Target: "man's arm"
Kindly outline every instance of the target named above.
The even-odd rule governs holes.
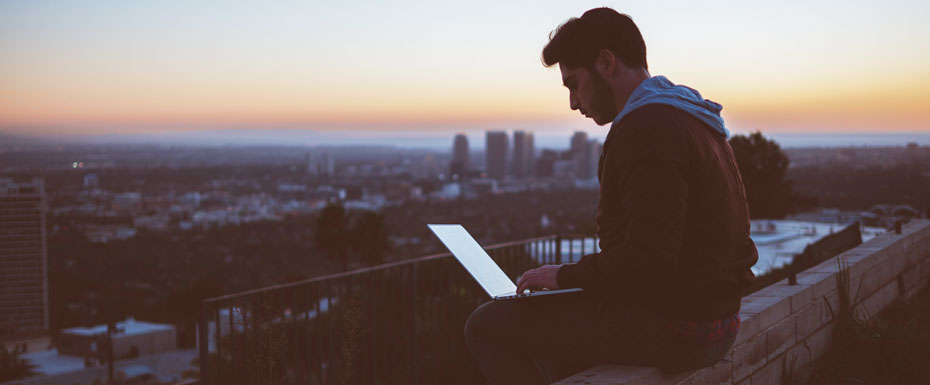
[[[600,253],[586,256],[577,263],[564,265],[556,273],[557,286],[563,288],[578,287],[599,292],[626,292],[646,289],[660,284],[661,280],[676,272],[687,211],[688,184],[686,180],[689,150],[685,132],[676,126],[672,119],[663,119],[654,125],[627,126],[607,154],[605,167],[612,167],[615,177],[601,182],[615,185],[623,205],[623,217],[614,220],[626,220],[626,236],[621,242]],[[617,199],[613,195],[600,199]]]
[[[544,265],[544,266],[525,272],[518,280],[516,293],[522,293],[527,289],[537,290],[542,289],[558,289],[557,278],[558,272],[563,265]]]

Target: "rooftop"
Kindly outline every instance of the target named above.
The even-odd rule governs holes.
[[[783,220],[765,220],[753,220],[751,226],[751,237],[756,244],[759,258],[757,263],[751,268],[754,274],[759,275],[791,263],[795,255],[802,253],[807,246],[834,232],[838,232],[852,224],[823,223],[807,221]],[[862,241],[865,242],[886,231],[881,228],[860,226]]]
[[[131,317],[124,321],[116,323],[117,334],[128,335],[138,335],[150,333],[158,331],[165,331],[174,329],[172,325],[151,323],[142,321],[138,321]],[[90,327],[77,327],[65,329],[61,331],[62,333],[76,335],[90,336],[106,334],[107,330],[107,324]]]

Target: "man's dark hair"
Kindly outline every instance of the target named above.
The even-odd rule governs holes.
[[[646,47],[640,31],[629,16],[606,7],[592,9],[586,12],[579,18],[571,18],[551,33],[549,43],[543,48],[542,61],[547,68],[559,63],[569,68],[591,67],[602,49],[610,50],[626,67],[648,69],[646,58]]]

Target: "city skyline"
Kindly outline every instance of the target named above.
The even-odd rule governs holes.
[[[516,128],[480,130],[474,129],[445,132],[412,133],[408,132],[392,132],[388,133],[367,131],[351,132],[345,135],[318,131],[274,130],[223,130],[152,134],[118,134],[94,136],[84,135],[77,137],[60,136],[48,137],[24,135],[11,135],[0,132],[0,146],[80,146],[84,145],[101,146],[143,145],[181,147],[297,147],[305,148],[324,147],[388,147],[444,152],[450,151],[449,141],[456,135],[466,135],[473,150],[484,150],[486,131],[522,131]],[[930,146],[930,132],[838,133],[779,133],[763,132],[763,135],[785,148],[902,147],[913,143],[922,146]],[[604,140],[608,132],[608,128],[596,127],[591,130],[579,130],[559,132],[533,132],[537,149],[569,149],[569,139],[574,132],[582,131],[587,132],[589,137]],[[745,135],[749,133],[735,132],[730,135]]]
[[[568,108],[567,93],[560,85],[558,69],[543,69],[538,56],[549,32],[567,19],[603,3],[520,2],[507,4],[487,3],[451,6],[421,2],[391,3],[282,3],[260,7],[248,4],[122,3],[111,2],[48,4],[7,2],[0,5],[0,57],[5,65],[0,77],[0,133],[45,136],[167,135],[196,131],[225,130],[312,130],[349,137],[367,132],[443,133],[508,127],[543,134],[567,134],[580,129],[607,132]],[[682,2],[639,4],[609,1],[607,5],[631,15],[645,35],[651,72],[700,90],[704,96],[724,105],[723,113],[733,133],[862,132],[930,132],[930,52],[912,48],[930,45],[930,26],[923,22],[930,10],[926,2],[902,1],[890,6],[841,2],[757,4],[721,1],[699,5]]]

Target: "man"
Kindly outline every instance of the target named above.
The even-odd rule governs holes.
[[[601,125],[611,123],[599,164],[600,195],[596,219],[602,252],[585,256],[575,264],[549,265],[528,271],[518,280],[518,293],[528,289],[584,288],[582,293],[488,302],[474,311],[466,324],[466,343],[491,384],[545,384],[534,359],[548,360],[556,377],[566,376],[600,363],[654,366],[673,372],[698,369],[718,362],[730,348],[738,330],[741,293],[755,279],[749,268],[758,260],[755,246],[750,238],[749,213],[742,182],[727,138],[728,132],[720,115],[721,105],[702,98],[698,92],[648,73],[645,44],[637,27],[629,17],[608,8],[596,8],[566,22],[553,33],[541,56],[546,67],[559,64],[563,82],[569,91],[570,107]]]

